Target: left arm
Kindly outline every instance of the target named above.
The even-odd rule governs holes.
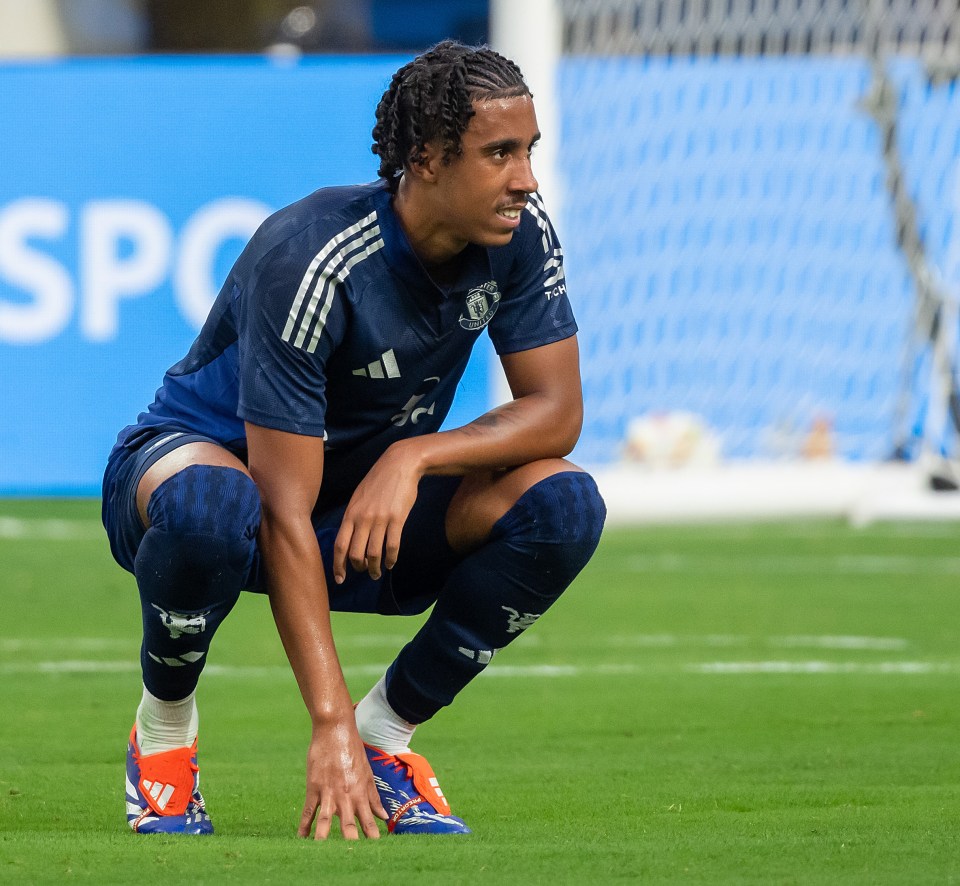
[[[582,427],[583,409],[577,338],[572,336],[559,342],[503,356],[501,360],[513,399],[460,428],[402,441],[396,446],[408,446],[417,453],[421,474],[461,475],[474,470],[507,468],[545,458],[566,456],[574,447]]]
[[[501,357],[513,399],[460,428],[401,440],[388,447],[352,495],[334,549],[333,571],[336,581],[343,582],[348,558],[356,570],[365,570],[378,579],[381,565],[389,569],[396,563],[402,528],[415,501],[420,478],[429,475],[462,475],[473,471],[503,469],[550,457],[562,457],[570,453],[579,436],[583,414],[577,339],[575,335],[561,341]]]

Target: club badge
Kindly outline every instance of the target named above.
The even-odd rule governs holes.
[[[476,330],[485,326],[496,312],[501,296],[496,281],[489,281],[481,286],[471,289],[467,295],[465,305],[465,313],[460,315],[459,322],[462,328],[469,330]]]

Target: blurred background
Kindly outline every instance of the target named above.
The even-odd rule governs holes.
[[[527,0],[314,0],[0,0],[0,496],[97,495],[104,461],[117,432],[150,402],[164,370],[184,354],[241,245],[268,213],[321,186],[371,180],[377,171],[369,139],[375,105],[398,65],[443,37],[490,43],[518,61],[531,82],[545,139],[535,169],[565,248],[569,290],[579,321],[587,418],[574,459],[596,470],[613,515],[630,520],[838,513],[853,519],[959,517],[957,339],[960,328],[960,0]],[[502,397],[502,381],[486,345],[475,354],[450,424],[466,422]]]

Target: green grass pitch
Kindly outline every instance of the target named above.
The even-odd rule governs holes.
[[[125,742],[138,696],[138,607],[133,580],[111,562],[98,526],[96,502],[0,501],[0,882],[176,883],[709,883],[944,883],[960,881],[957,833],[960,809],[960,527],[948,524],[882,524],[858,530],[838,521],[610,529],[592,563],[552,612],[500,656],[453,706],[417,732],[416,748],[430,758],[455,809],[476,831],[466,838],[393,838],[349,844],[337,836],[324,843],[296,839],[308,723],[264,600],[246,594],[218,636],[200,691],[202,784],[218,833],[212,838],[137,837],[125,825],[122,782]],[[416,626],[416,620],[337,616],[338,646],[352,692],[365,692]]]

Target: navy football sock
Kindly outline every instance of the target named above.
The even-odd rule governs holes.
[[[495,653],[515,639],[555,602],[591,557],[599,541],[606,510],[593,478],[582,472],[562,472],[531,486],[495,525],[486,544],[466,557],[451,573],[427,622],[399,655],[387,674],[387,700],[395,712],[410,723],[421,723],[449,703],[464,686],[485,668]]]
[[[249,572],[254,554],[260,514],[259,497],[254,481],[237,469],[194,464],[163,482],[153,493],[147,506],[151,524],[141,543],[135,561],[135,574],[140,592],[144,635],[141,656],[144,686],[155,696],[165,700],[185,699],[196,687],[214,633],[236,602]]]

